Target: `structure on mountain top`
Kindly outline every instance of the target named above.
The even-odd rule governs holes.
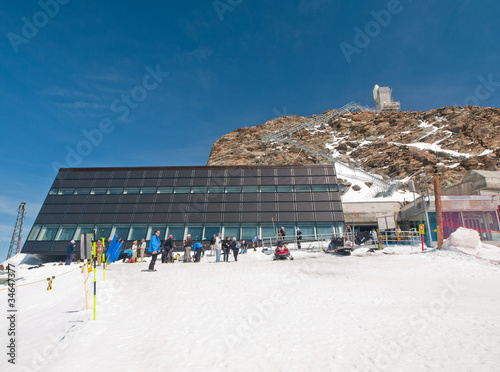
[[[392,90],[388,87],[380,87],[377,85],[375,85],[373,92],[374,99],[376,104],[376,112],[399,111],[400,107],[400,102],[394,102],[392,99]]]
[[[18,209],[18,214],[11,241],[7,257],[8,260],[15,252],[15,254],[19,253],[21,244],[23,224],[24,220],[26,203],[22,202]]]

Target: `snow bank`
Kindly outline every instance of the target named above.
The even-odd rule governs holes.
[[[484,244],[482,243],[478,232],[474,230],[461,227],[451,234],[449,238],[444,241],[442,248],[456,251],[470,255],[476,256],[480,258],[498,262],[500,262],[500,248],[495,246]]]

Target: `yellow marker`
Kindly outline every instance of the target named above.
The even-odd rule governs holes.
[[[424,235],[425,233],[425,226],[424,224],[420,224],[419,227],[419,234]]]
[[[55,277],[56,276],[52,276],[52,277],[47,278],[48,284],[47,291],[52,290],[52,282]]]

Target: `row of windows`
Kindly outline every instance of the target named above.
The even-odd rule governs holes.
[[[329,191],[338,192],[338,185],[334,184],[332,185],[298,185],[276,186],[224,186],[194,187],[153,187],[113,188],[53,188],[49,191],[49,195],[111,195],[126,194],[130,195],[141,194],[170,194],[174,193],[183,194],[201,194],[242,193],[270,193],[317,192],[324,192]]]
[[[92,233],[96,239],[103,237],[107,239],[116,235],[121,239],[130,241],[143,239],[150,240],[152,235],[156,230],[160,230],[160,238],[165,240],[168,235],[173,235],[173,240],[184,240],[189,233],[193,240],[208,240],[215,234],[249,240],[256,236],[267,238],[275,236],[277,228],[284,227],[289,236],[293,237],[297,228],[300,228],[304,238],[334,234],[342,234],[345,224],[341,222],[329,223],[309,223],[305,222],[299,225],[292,223],[285,223],[278,226],[270,223],[256,224],[172,224],[168,225],[156,224],[117,224],[113,225],[109,224],[96,225],[90,224],[82,224],[78,225],[66,224],[59,225],[55,224],[34,225],[27,241],[68,241],[72,240],[79,241],[82,233]]]

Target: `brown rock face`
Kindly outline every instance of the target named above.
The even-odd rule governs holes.
[[[402,112],[384,113],[364,112],[343,114],[323,123],[294,132],[290,139],[313,150],[337,156],[339,160],[349,163],[375,174],[380,174],[394,180],[400,180],[412,175],[424,168],[429,177],[437,171],[440,176],[442,187],[460,182],[465,172],[471,169],[482,170],[497,170],[500,165],[500,109],[468,106],[466,107],[446,107],[423,112]],[[207,165],[301,164],[320,163],[330,163],[334,161],[288,144],[263,141],[260,136],[284,130],[312,119],[298,116],[287,116],[272,120],[264,124],[249,128],[241,128],[224,136],[214,143]]]

